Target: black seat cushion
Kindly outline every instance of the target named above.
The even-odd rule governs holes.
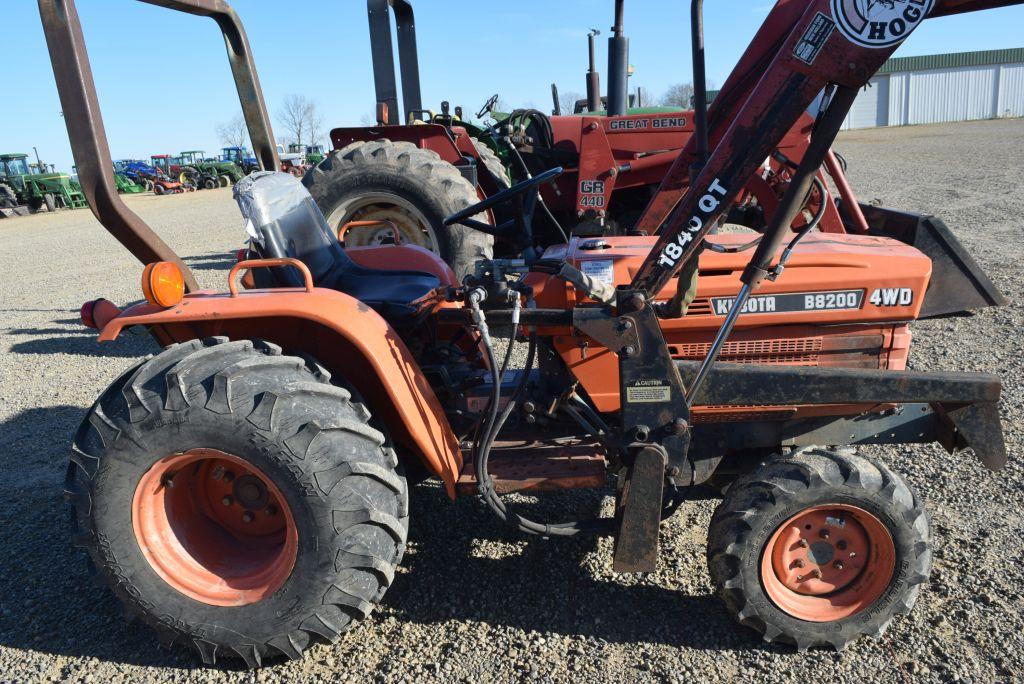
[[[417,321],[424,312],[424,306],[417,304],[428,297],[441,283],[437,276],[421,271],[372,269],[358,265],[349,258],[330,229],[318,207],[303,185],[289,173],[261,172],[246,177],[234,186],[234,196],[247,222],[246,229],[261,253],[268,257],[289,257],[301,260],[310,269],[315,285],[336,290],[358,299],[376,310],[394,325],[406,325]],[[300,287],[303,283],[301,274],[292,267],[277,267],[269,269],[278,285]]]

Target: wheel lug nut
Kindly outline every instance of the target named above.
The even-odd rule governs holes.
[[[852,551],[849,554],[850,558],[853,558],[857,556],[857,553]]]
[[[821,538],[824,539],[828,539],[830,535],[829,531],[827,529],[823,528],[819,533]]]
[[[254,519],[254,514],[250,511],[245,511],[242,516],[242,521],[246,523],[251,523]]]
[[[809,577],[816,579],[821,577],[821,573],[819,569],[814,569],[809,573]]]
[[[837,570],[841,570],[844,568],[844,564],[840,560],[839,562],[838,560],[833,563],[833,567]]]
[[[221,501],[222,505],[227,506],[231,506],[233,503],[233,498],[230,496],[224,496]]]

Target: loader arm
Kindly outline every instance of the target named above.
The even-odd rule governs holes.
[[[810,171],[818,171],[859,89],[865,85],[929,11],[936,16],[1021,4],[1021,0],[909,0],[903,4],[906,15],[897,23],[877,28],[856,14],[855,0],[818,0],[808,3],[784,0],[773,8],[751,46],[726,83],[724,104],[715,112],[710,156],[677,205],[672,201],[686,181],[688,163],[695,158],[696,134],[688,143],[646,209],[641,225],[674,204],[652,252],[635,276],[630,287],[654,297],[679,270],[697,256],[697,249],[713,226],[724,217],[745,184],[790,129],[826,87],[837,86],[829,107],[829,127],[824,125],[821,117],[801,166],[805,171],[790,189],[742,280],[753,287],[767,275],[767,267],[811,185]],[[762,74],[755,84],[751,74]]]
[[[697,146],[701,136],[696,134],[676,159],[637,224],[638,231],[661,236],[647,263],[636,275],[633,286],[655,296],[671,276],[694,257],[704,236],[728,211],[745,184],[827,85],[839,86],[830,107],[834,132],[824,133],[819,122],[815,130],[815,150],[805,168],[819,173],[823,163],[836,175],[837,164],[829,164],[829,148],[854,97],[917,24],[906,21],[898,25],[904,32],[884,45],[872,45],[868,39],[850,40],[850,21],[832,14],[856,11],[854,0],[820,0],[811,4],[795,0],[780,0],[766,19],[721,90],[710,110],[708,131],[711,153],[699,174],[693,172],[701,167]],[[923,250],[936,264],[935,278],[945,295],[929,305],[930,316],[984,306],[1005,304],[1004,298],[948,231],[932,231],[926,220],[919,231],[892,236]],[[796,188],[773,218],[778,229],[757,254],[758,270],[747,274],[744,283],[764,276],[768,264],[782,238],[782,228],[788,228],[806,194],[807,187]],[[900,5],[912,16],[930,9],[929,17],[1021,4],[1019,0],[910,0]],[[864,233],[864,218],[847,185],[844,212],[853,220],[848,229]],[[839,169],[837,182],[846,185]]]

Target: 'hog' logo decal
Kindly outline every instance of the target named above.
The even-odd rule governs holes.
[[[843,35],[855,44],[871,48],[880,48],[893,46],[903,41],[920,24],[933,8],[935,0],[831,0],[833,16]]]

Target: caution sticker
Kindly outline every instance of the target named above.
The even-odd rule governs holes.
[[[671,401],[671,387],[660,380],[639,380],[632,386],[626,387],[626,401],[629,403],[666,403]]]

